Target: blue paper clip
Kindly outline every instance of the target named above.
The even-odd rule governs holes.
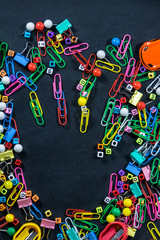
[[[7,56],[5,60],[6,70],[6,71],[8,75],[8,76],[13,75],[15,75],[15,71],[13,58],[9,56]],[[10,72],[10,67],[12,72],[11,74]]]
[[[34,204],[33,203],[30,207],[30,213],[38,220],[42,220],[43,216],[42,214]],[[29,209],[29,207],[26,208]],[[39,217],[38,215],[39,213]],[[33,210],[32,211],[32,209],[33,209]],[[33,211],[34,210],[36,211]]]
[[[22,76],[24,76],[26,78],[27,82],[28,82],[35,88],[31,88],[27,83],[23,84],[31,91],[35,91],[33,92],[37,91],[37,85],[35,84],[29,79],[28,78],[23,72],[19,71],[16,73],[16,77],[19,78]]]
[[[59,104],[60,99],[57,99],[57,101],[58,109],[59,107],[62,113],[65,109],[66,113],[67,115],[67,107],[64,103],[63,100],[61,104]],[[62,99],[65,99],[64,93],[62,90]],[[57,98],[58,96],[59,89],[57,92]],[[66,116],[62,114],[61,114],[62,117]],[[66,106],[66,109],[63,108]]]
[[[12,109],[11,114],[9,114],[5,113],[5,117],[3,121],[3,127],[8,130],[10,128],[12,117],[13,107],[13,103],[12,102],[8,102],[6,106],[7,108],[11,108]]]
[[[147,120],[147,126],[145,129],[146,132],[151,133],[153,130],[154,126],[156,122],[158,112],[158,108],[154,107],[152,107],[149,113],[147,110],[148,117]],[[151,127],[151,129],[149,132],[147,128],[148,127]]]

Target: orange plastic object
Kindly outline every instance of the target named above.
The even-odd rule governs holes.
[[[148,41],[144,43],[141,47],[139,51],[139,54],[140,60],[143,66],[147,69],[151,71],[155,71],[160,70],[160,57],[159,59],[160,52],[160,39],[155,39]]]

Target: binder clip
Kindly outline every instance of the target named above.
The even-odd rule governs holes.
[[[32,48],[34,47],[32,43],[28,43],[27,41],[26,46],[22,52],[21,53],[17,53],[14,58],[14,62],[15,61],[21,65],[25,67],[28,63],[29,62],[29,58],[28,57]],[[28,48],[28,51],[26,55],[27,56],[22,55],[23,53],[27,51]],[[29,46],[30,45],[33,47],[29,48]]]
[[[54,231],[55,227],[55,221],[50,220],[42,218],[40,226],[43,227],[43,235],[41,239],[43,239],[45,236],[45,228],[49,229],[47,234],[46,238],[49,239],[49,235],[52,228]]]
[[[31,214],[30,209],[31,204],[32,206],[32,202],[31,198],[23,198],[25,199],[20,199],[17,201],[19,209],[20,208],[22,208],[25,214],[25,220],[28,221],[32,221],[34,218],[35,217]],[[27,207],[28,207],[28,212],[28,213],[27,213],[26,209],[24,208]],[[30,219],[29,217],[28,219],[28,214],[29,212]]]

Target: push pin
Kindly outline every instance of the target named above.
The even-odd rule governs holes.
[[[106,62],[110,63],[110,61],[106,58],[106,54],[105,51],[101,50],[99,50],[99,52],[98,50],[96,54],[97,58],[98,58],[102,60],[103,58]]]

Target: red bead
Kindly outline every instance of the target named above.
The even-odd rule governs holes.
[[[144,110],[145,108],[145,103],[144,102],[140,102],[137,104],[137,108],[140,110]]]
[[[93,75],[96,77],[100,77],[102,73],[100,69],[99,68],[95,68],[93,71]]]
[[[34,72],[36,69],[36,64],[34,63],[29,63],[28,66],[28,70],[32,72]]]
[[[44,28],[44,24],[41,22],[37,22],[36,25],[36,29],[40,31],[42,31]]]
[[[141,83],[137,81],[136,80],[133,84],[133,88],[136,90],[139,90],[141,87]]]

